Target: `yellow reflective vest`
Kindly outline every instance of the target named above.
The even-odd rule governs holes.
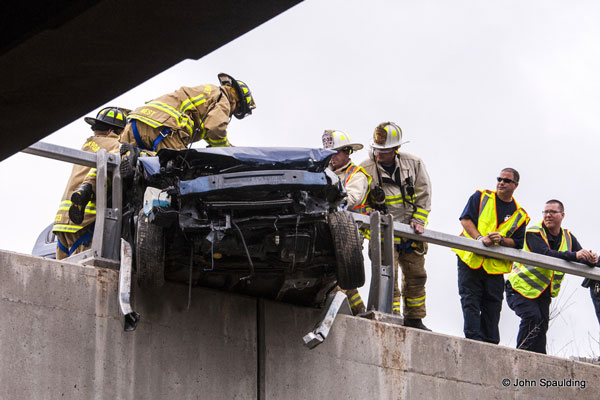
[[[348,210],[354,212],[366,214],[366,204],[372,179],[370,175],[361,167],[350,161],[345,165],[334,172],[338,177],[342,183],[348,195]]]
[[[480,234],[484,236],[492,232],[497,232],[506,237],[510,237],[524,224],[528,224],[530,218],[524,209],[515,201],[516,209],[509,219],[497,226],[496,201],[496,192],[489,190],[480,191],[481,195],[477,228]],[[456,249],[451,249],[458,255],[460,259],[472,269],[477,269],[483,267],[488,274],[503,274],[511,271],[511,261],[507,260],[502,260],[484,256],[468,251]],[[464,229],[460,235],[473,239]]]
[[[519,263],[514,263],[508,278],[514,290],[518,292],[526,298],[534,299],[539,297],[547,287],[551,285],[551,297],[556,297],[559,293],[561,284],[565,273]],[[562,236],[560,245],[558,251],[564,252],[567,251],[572,251],[572,238],[569,231],[561,228]],[[532,233],[539,234],[547,245],[550,247],[546,232],[543,228],[541,222],[527,230],[528,233]],[[530,251],[527,245],[527,241],[525,241],[524,251]]]

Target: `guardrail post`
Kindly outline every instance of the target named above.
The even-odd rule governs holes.
[[[386,313],[392,313],[393,286],[395,278],[393,264],[394,260],[393,246],[394,242],[393,231],[393,219],[391,215],[381,216],[380,212],[374,212],[370,217],[370,255],[372,267],[372,273],[371,282],[367,307],[368,311],[374,310]],[[382,219],[384,220],[383,229],[383,261],[382,257],[381,224]]]
[[[91,249],[69,257],[69,261],[86,263],[90,259],[97,259],[91,262],[101,262],[114,268],[114,260],[119,260],[120,252],[121,219],[122,205],[122,190],[121,179],[119,170],[120,160],[119,156],[115,154],[108,154],[103,148],[94,154],[80,150],[72,149],[57,145],[42,142],[38,142],[23,150],[22,152],[43,157],[96,168],[97,172],[96,189],[96,219]],[[112,172],[112,207],[108,207],[107,195],[108,189],[108,171]]]
[[[107,154],[104,149],[100,149],[96,154],[97,158],[97,165],[96,190],[95,194],[96,206],[96,217],[93,237],[91,249],[93,257],[99,257],[103,256],[102,252],[104,239],[105,225],[105,219],[107,204],[107,179],[108,175],[107,166]]]

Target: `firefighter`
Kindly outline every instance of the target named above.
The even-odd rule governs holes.
[[[371,178],[362,167],[358,166],[351,161],[350,156],[353,152],[363,149],[363,145],[358,143],[352,143],[351,139],[346,133],[335,130],[326,130],[322,135],[323,148],[336,151],[330,160],[329,167],[338,177],[344,186],[347,194],[347,209],[353,212],[366,213],[366,204]],[[357,289],[344,290],[337,288],[335,290],[342,290],[348,297],[353,314],[357,315],[366,311],[365,305]]]
[[[417,234],[424,233],[431,207],[431,183],[424,162],[414,155],[397,151],[402,146],[402,129],[393,122],[383,122],[376,127],[371,142],[372,154],[361,165],[372,178],[370,187],[369,206],[391,214],[396,222],[409,224]],[[408,239],[394,238],[394,268],[396,277],[399,264],[402,270],[402,290],[399,289],[397,279],[394,283],[393,306],[391,311],[395,314],[401,314],[401,299],[403,306],[404,326],[426,330],[430,330],[421,322],[426,315],[425,299],[426,301],[425,285],[427,278],[425,267],[425,255],[427,251],[427,243]]]
[[[209,147],[221,147],[230,146],[227,136],[227,128],[232,116],[241,119],[250,114],[255,107],[254,99],[247,85],[225,73],[217,74],[221,86],[207,84],[194,87],[182,87],[171,93],[159,97],[132,111],[128,116],[129,122],[121,134],[120,141],[129,144],[123,146],[121,150],[122,161],[121,166],[121,175],[125,178],[132,178],[139,150],[156,152],[162,148],[185,149],[190,143],[205,140]]]
[[[458,286],[464,320],[464,333],[466,338],[497,344],[500,340],[498,327],[504,291],[504,279],[503,274],[511,271],[512,262],[488,257],[464,250],[452,249],[458,255]],[[463,228],[461,236],[482,241],[484,246],[504,246],[518,249],[522,248],[529,217],[524,209],[513,199],[513,193],[519,185],[520,174],[514,168],[504,168],[497,178],[496,191],[486,190],[478,190],[469,199],[459,219]]]
[[[90,248],[96,214],[94,197],[96,185],[96,168],[79,165],[74,165],[54,221],[53,230],[57,238],[57,248],[56,259],[62,259]],[[88,138],[80,150],[94,153],[102,149],[110,153],[119,154],[119,136],[126,124],[126,110],[115,107],[108,107],[99,111],[96,118],[84,117],[85,122],[90,124],[94,135]]]
[[[534,352],[546,354],[546,335],[549,324],[551,299],[558,296],[563,278],[564,273],[534,266],[514,263],[506,284],[506,299],[509,306],[521,319],[517,340],[517,348]],[[599,260],[594,252],[583,249],[574,235],[568,230],[561,227],[564,216],[564,204],[558,200],[553,199],[546,202],[543,212],[543,221],[529,228],[526,232],[524,250],[569,261],[579,261],[593,265]]]

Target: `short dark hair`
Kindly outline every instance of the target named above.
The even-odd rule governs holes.
[[[91,130],[96,131],[106,131],[111,130],[115,132],[116,134],[120,134],[123,129],[115,126],[104,123],[100,121],[96,121],[91,127]]]
[[[513,174],[513,180],[517,183],[519,183],[520,179],[520,176],[517,170],[516,170],[512,168],[508,167],[503,169],[502,168],[502,172],[509,172]]]
[[[556,199],[551,199],[546,202],[546,204],[555,203],[553,204],[558,204],[561,212],[564,212],[564,206],[562,202]]]

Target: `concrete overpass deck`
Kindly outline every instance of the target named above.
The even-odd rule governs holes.
[[[123,332],[117,299],[118,271],[44,259],[0,250],[0,399],[309,399],[321,398],[346,399],[456,399],[460,398],[515,399],[561,398],[598,399],[600,367],[594,365],[343,315],[338,317],[325,343],[310,351],[302,345],[302,338],[319,318],[318,310],[198,288],[193,289],[189,310],[187,286],[169,284],[160,291],[146,292],[134,287],[134,306],[143,317],[135,332]]]

